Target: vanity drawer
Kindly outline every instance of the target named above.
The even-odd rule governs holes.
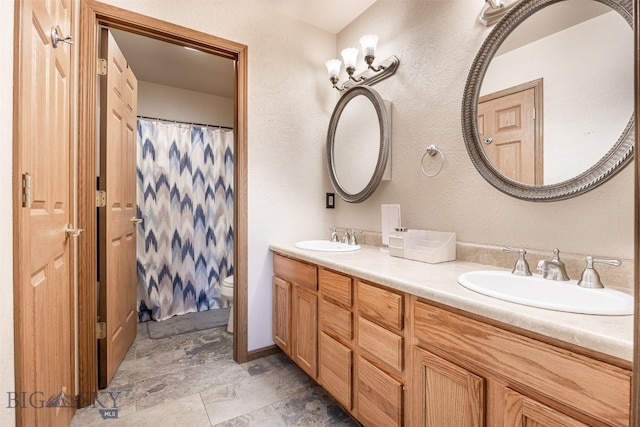
[[[512,384],[541,396],[553,396],[554,400],[567,407],[578,408],[585,414],[608,423],[623,426],[629,424],[631,372],[586,356],[445,310],[417,300],[414,306],[414,328],[415,344],[443,355],[456,355],[454,362],[483,367]]]
[[[403,329],[403,296],[399,294],[374,286],[362,281],[358,281],[358,309],[360,314],[381,325],[400,331]]]
[[[399,427],[403,425],[403,384],[391,377],[363,358],[358,357],[357,394],[358,418],[364,425],[374,427],[388,427],[397,426]]]
[[[401,372],[403,368],[403,348],[404,338],[364,318],[358,317],[358,343],[359,347],[397,371]]]
[[[313,290],[317,290],[317,271],[316,267],[305,263],[282,256],[278,254],[274,254],[273,258],[274,270],[274,275],[297,285]]]
[[[352,279],[347,276],[320,268],[318,273],[319,279],[319,286],[323,296],[326,299],[350,308],[353,302],[352,283]]]
[[[320,333],[319,348],[319,382],[329,393],[333,397],[348,410],[352,410],[352,390],[353,368],[353,351],[324,333]]]
[[[336,335],[342,338],[348,342],[351,342],[353,335],[353,315],[351,311],[320,298],[319,309],[319,321],[321,330],[327,332],[331,335]]]

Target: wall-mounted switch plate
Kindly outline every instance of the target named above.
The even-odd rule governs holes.
[[[326,193],[326,208],[330,209],[334,209],[335,207],[335,193]]]

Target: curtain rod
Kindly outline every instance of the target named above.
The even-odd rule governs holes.
[[[218,125],[208,124],[189,122],[167,119],[152,117],[138,115],[137,117],[140,119],[154,120],[159,121],[192,125],[198,126],[218,128],[225,129],[233,130],[233,127],[224,126]]]

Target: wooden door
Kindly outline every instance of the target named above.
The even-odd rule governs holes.
[[[486,153],[495,167],[507,177],[523,184],[536,185],[543,184],[542,136],[537,127],[542,109],[535,106],[540,103],[536,98],[538,92],[542,90],[528,85],[524,88],[514,88],[482,97],[478,106],[478,131]]]
[[[72,46],[61,41],[54,49],[51,36],[53,28],[63,37],[72,33],[72,2],[24,0],[17,4],[18,22],[18,59],[16,71],[16,114],[14,148],[14,268],[16,363],[16,400],[8,402],[16,409],[17,426],[68,426],[74,413],[76,391],[74,385],[73,267],[73,235],[64,231],[71,226],[73,209],[71,196],[72,178],[71,92],[73,88]]]
[[[136,147],[137,81],[109,31],[104,29],[101,38],[101,57],[107,60],[107,73],[100,81],[101,100],[100,175],[100,189],[106,191],[106,206],[99,208],[99,320],[106,323],[106,337],[99,340],[99,387],[107,386],[127,352],[136,335],[137,329],[136,248]]]
[[[415,388],[412,392],[413,398],[413,425],[432,427],[465,426],[470,427],[479,427],[485,425],[485,410],[486,406],[485,389],[485,380],[478,376],[427,351],[414,347],[413,352],[413,383]]]

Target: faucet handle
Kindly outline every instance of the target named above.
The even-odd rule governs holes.
[[[585,269],[582,274],[581,279],[576,283],[580,286],[587,288],[605,288],[601,281],[598,273],[593,266],[594,263],[601,263],[615,266],[619,266],[622,264],[620,260],[616,259],[596,259],[591,256],[587,256],[585,259],[587,265]]]
[[[336,227],[329,227],[329,229],[331,232],[330,241],[333,242],[338,242],[338,235],[336,229]]]
[[[356,233],[362,233],[362,231],[360,230],[351,229],[351,232],[349,240],[349,244],[352,245],[357,245],[358,243],[357,239],[356,238]]]
[[[512,274],[520,276],[531,276],[532,274],[530,270],[529,265],[526,259],[525,260],[526,251],[525,249],[506,247],[502,250],[507,253],[518,253],[519,257],[515,264],[515,265],[512,271]]]

